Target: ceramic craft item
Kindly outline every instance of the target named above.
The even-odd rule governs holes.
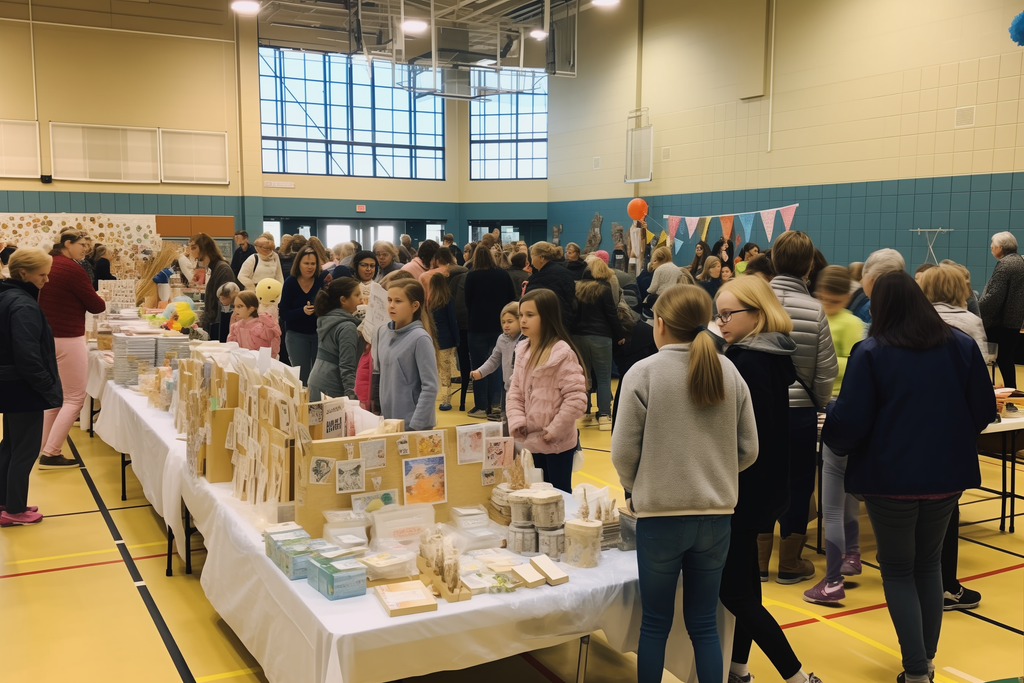
[[[508,497],[512,490],[508,483],[503,482],[497,485],[492,491],[492,501],[497,505],[503,507],[509,506]]]
[[[564,505],[564,499],[560,491],[549,490],[533,491],[531,496],[532,502],[532,517],[534,525],[539,528],[553,529],[562,526],[565,520]]]
[[[583,568],[590,568],[598,566],[600,560],[602,528],[602,523],[597,521],[577,519],[565,522],[565,534],[567,561],[570,565]]]
[[[532,514],[532,509],[533,505],[532,494],[527,490],[516,491],[508,495],[508,503],[511,508],[511,517],[513,525],[518,526],[533,525]]]
[[[538,529],[538,551],[543,554],[558,561],[565,552],[565,533],[564,528],[557,528],[555,529]]]
[[[508,532],[508,546],[511,551],[517,554],[532,553],[536,553],[538,545],[538,535],[535,527],[521,527],[511,526]]]

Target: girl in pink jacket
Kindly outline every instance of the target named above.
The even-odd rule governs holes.
[[[270,347],[272,356],[277,359],[280,347],[281,331],[277,320],[269,314],[258,314],[259,301],[255,293],[251,291],[243,291],[236,296],[234,304],[234,313],[227,342],[236,342],[242,348],[256,351],[264,347]]]
[[[557,297],[551,290],[539,289],[524,294],[519,305],[521,333],[527,338],[517,346],[512,378],[508,392],[506,410],[510,434],[532,452],[535,466],[544,470],[545,480],[558,489],[570,492],[573,460],[578,442],[577,422],[587,410],[586,380],[577,352],[561,321],[561,307]]]

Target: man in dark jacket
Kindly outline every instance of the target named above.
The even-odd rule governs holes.
[[[463,251],[454,242],[454,236],[450,233],[444,234],[443,242],[443,246],[452,252],[452,253],[458,266],[465,266],[465,257]]]
[[[1009,232],[1001,232],[992,237],[991,252],[998,261],[978,303],[988,342],[998,344],[997,364],[1005,387],[1016,387],[1016,367],[1014,361],[1014,354],[1024,317],[1024,258],[1017,253],[1017,239]]]
[[[31,470],[39,454],[45,410],[63,405],[63,393],[57,366],[54,339],[49,324],[37,301],[40,288],[45,284],[52,260],[41,249],[23,248],[13,253],[9,262],[11,278],[0,282],[0,411],[3,415],[3,434],[0,449],[0,526],[36,524],[43,519],[36,508],[26,506]]]
[[[249,237],[247,231],[240,231],[235,233],[234,238],[236,245],[236,249],[233,254],[231,265],[232,270],[236,278],[241,268],[249,257],[256,255],[257,253],[253,245],[249,241]]]
[[[525,293],[538,289],[549,289],[558,297],[562,311],[562,323],[567,330],[571,327],[574,317],[576,302],[575,278],[564,266],[556,262],[558,252],[556,247],[552,244],[547,242],[537,242],[531,249],[531,257],[534,271],[527,282]]]

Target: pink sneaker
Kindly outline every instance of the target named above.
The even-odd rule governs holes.
[[[861,553],[849,553],[844,558],[841,568],[841,575],[846,576],[856,576],[862,574]]]
[[[29,512],[38,512],[38,507],[36,506],[27,506],[26,510]],[[6,510],[5,506],[1,505],[0,506],[0,512],[2,512]]]
[[[845,588],[842,580],[832,583],[828,583],[826,579],[822,579],[818,584],[804,592],[803,599],[810,603],[825,605],[839,605],[841,600],[845,599]]]
[[[0,512],[0,527],[8,527],[20,525],[29,525],[36,524],[42,521],[43,517],[40,513],[27,511],[19,514],[9,514],[5,511]]]

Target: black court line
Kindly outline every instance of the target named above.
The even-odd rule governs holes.
[[[112,537],[124,563],[150,615],[176,669],[183,683],[196,683],[195,678],[188,666],[139,571],[119,531],[75,445],[69,435],[67,441],[76,460],[80,466],[80,470]]]
[[[70,516],[74,516],[88,514],[95,514],[100,512],[100,510],[86,510],[88,511],[83,511],[67,513],[51,514],[45,516],[49,519]],[[109,511],[117,511],[149,507],[153,507],[149,503],[132,506],[128,506],[116,508],[108,508]]]
[[[962,528],[963,527],[981,524],[991,522],[1001,521],[1001,517],[995,517],[993,518],[985,519],[981,520],[961,522],[959,526]],[[1019,513],[1015,513],[1012,517],[1014,518],[1024,516],[1024,512]],[[1011,515],[1007,514],[1005,519],[1010,519]]]
[[[954,610],[956,611],[979,620],[1004,629],[1020,636],[1024,636],[1024,631],[995,620],[976,613],[970,610]]]
[[[958,537],[962,540],[1001,552],[1019,558],[1024,558],[1024,554],[1020,554],[1003,548],[986,543],[961,535]]]

